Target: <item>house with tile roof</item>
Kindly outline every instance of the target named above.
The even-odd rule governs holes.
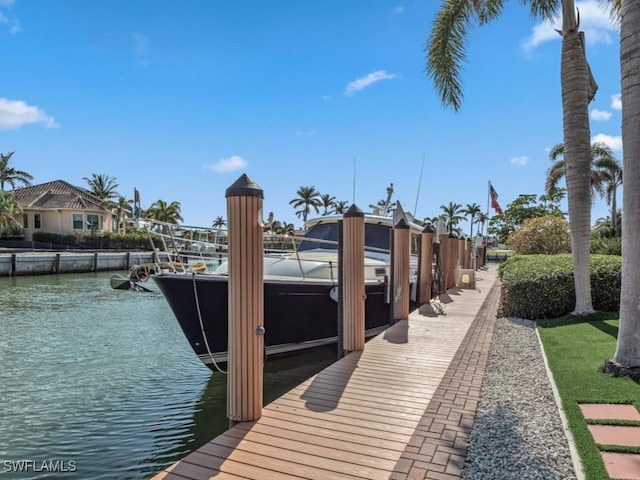
[[[41,232],[54,233],[62,235],[88,235],[94,232],[112,232],[117,231],[117,216],[111,211],[103,207],[100,200],[86,189],[74,186],[62,180],[56,180],[51,182],[20,188],[13,190],[17,202],[23,210],[22,224],[24,228],[24,239],[30,241],[35,232]]]

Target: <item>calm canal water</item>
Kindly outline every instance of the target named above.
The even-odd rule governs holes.
[[[110,289],[109,278],[114,272],[7,278],[0,278],[0,479],[146,479],[226,430],[226,377],[213,374],[194,356],[161,293],[138,293]],[[335,360],[335,346],[298,357],[292,357],[268,362],[265,371],[265,402],[269,402]],[[152,280],[145,285],[158,291]]]

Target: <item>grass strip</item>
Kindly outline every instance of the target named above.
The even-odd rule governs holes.
[[[628,403],[640,407],[640,386],[631,379],[624,377],[617,378],[602,373],[601,369],[606,359],[611,359],[615,352],[619,320],[617,313],[597,313],[587,317],[569,316],[538,322],[538,329],[549,365],[555,381],[574,441],[581,459],[587,480],[600,480],[609,478],[605,468],[599,449],[587,427],[587,422],[580,411],[579,403]],[[629,447],[615,447],[622,448],[627,452]]]

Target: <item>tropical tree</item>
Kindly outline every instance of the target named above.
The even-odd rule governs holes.
[[[318,206],[324,208],[322,215],[328,215],[334,211],[335,205],[335,197],[328,194],[320,194],[318,200]]]
[[[21,233],[22,229],[22,225],[18,220],[18,216],[22,213],[22,209],[11,192],[7,192],[0,190],[0,237],[10,236]]]
[[[316,190],[314,186],[301,186],[297,191],[298,198],[293,199],[288,203],[295,208],[299,208],[301,210],[296,211],[296,215],[302,218],[304,223],[306,223],[309,213],[311,213],[311,209],[315,209],[315,213],[319,211],[320,201],[320,193]]]
[[[526,219],[519,229],[510,234],[506,241],[507,245],[517,254],[547,254],[551,255],[570,252],[571,245],[568,221],[561,218],[553,216],[544,216]]]
[[[93,173],[91,178],[83,177],[89,186],[92,194],[98,198],[99,198],[104,207],[109,208],[113,208],[115,205],[112,200],[120,196],[117,191],[118,186],[117,179],[108,175],[102,174],[97,174]]]
[[[476,224],[477,222],[480,226],[479,227],[478,233],[482,233],[484,230],[484,224],[488,222],[489,218],[488,214],[487,214],[483,212],[479,212],[476,216],[477,216]]]
[[[541,18],[548,21],[562,13],[562,29],[558,33],[562,36],[561,81],[565,159],[567,170],[566,176],[572,244],[572,252],[576,298],[574,314],[589,314],[593,312],[591,292],[589,250],[590,232],[590,130],[588,105],[593,100],[597,87],[587,62],[584,35],[579,29],[574,0],[523,0],[522,4],[528,4],[532,18]],[[435,20],[432,32],[427,42],[427,73],[431,76],[444,104],[459,110],[463,97],[460,76],[460,63],[465,60],[466,37],[474,21],[482,25],[498,18],[502,13],[507,0],[444,0]]]
[[[616,183],[616,188],[621,184],[622,172],[622,168],[616,158],[611,148],[603,142],[596,142],[591,145],[590,151],[591,159],[590,181],[591,189],[591,199],[593,203],[597,194],[603,198],[606,194],[608,189],[608,185],[611,181]],[[564,144],[557,144],[550,150],[549,157],[553,164],[547,171],[545,186],[545,193],[548,198],[552,198],[558,187],[559,182],[566,175],[566,165],[564,159]]]
[[[427,217],[423,217],[425,218],[421,221],[425,224],[430,224],[434,226],[437,224],[438,220],[442,219],[442,215],[438,215],[440,216]]]
[[[443,211],[441,218],[446,221],[448,232],[453,234],[453,230],[461,220],[464,220],[463,212],[462,205],[451,201],[446,205],[441,205],[440,207]]]
[[[133,212],[133,200],[130,200],[123,196],[119,196],[116,204],[116,210],[118,219],[122,233],[126,233],[126,217],[127,213]]]
[[[9,166],[10,159],[15,152],[11,152],[7,154],[0,153],[0,190],[4,191],[5,182],[13,189],[20,185],[27,186],[31,185],[30,181],[33,180],[33,176],[26,172],[25,171],[17,170],[13,167]]]
[[[554,203],[538,202],[538,197],[534,194],[521,194],[511,203],[507,205],[502,215],[492,217],[487,230],[490,235],[495,235],[500,243],[505,243],[510,234],[515,231],[528,219],[547,216],[554,216],[560,218],[564,218],[564,214]]]
[[[180,221],[184,221],[181,215],[181,206],[180,202],[174,201],[169,204],[165,201],[160,199],[152,204],[146,211],[145,214],[147,218],[167,223],[176,224]]]
[[[462,212],[470,217],[469,224],[470,222],[470,238],[473,238],[473,226],[476,216],[481,213],[481,206],[476,203],[471,204],[467,204],[465,209]]]
[[[212,228],[217,228],[219,229],[225,226],[226,226],[226,222],[224,218],[221,216],[217,216],[215,220],[212,223]]]
[[[334,204],[334,210],[336,214],[345,214],[349,207],[349,202],[347,201],[342,200],[340,201],[336,201]]]
[[[616,373],[628,374],[635,371],[636,378],[640,377],[640,314],[640,295],[638,295],[638,278],[640,278],[640,211],[637,207],[640,203],[640,137],[638,133],[640,126],[640,84],[637,80],[640,76],[640,51],[637,40],[640,35],[640,0],[623,0],[621,8],[621,46],[620,50],[621,60],[623,161],[625,184],[623,191],[622,240],[622,272],[619,327],[616,350],[612,361],[605,364],[605,371]]]
[[[622,166],[617,159],[614,159],[606,165],[601,165],[600,175],[604,184],[604,196],[611,209],[611,228],[613,232],[617,231],[618,224],[617,193],[618,188],[623,184],[623,170]]]

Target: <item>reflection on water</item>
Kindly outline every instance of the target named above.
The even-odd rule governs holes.
[[[10,278],[0,278],[0,478],[130,479],[147,478],[205,443],[227,428],[226,407],[226,376],[211,373],[194,355],[161,294],[112,290],[108,281],[113,272]],[[335,346],[300,356],[268,361],[265,371],[265,402],[269,402],[335,360]],[[15,472],[19,468],[30,470],[22,473]]]

